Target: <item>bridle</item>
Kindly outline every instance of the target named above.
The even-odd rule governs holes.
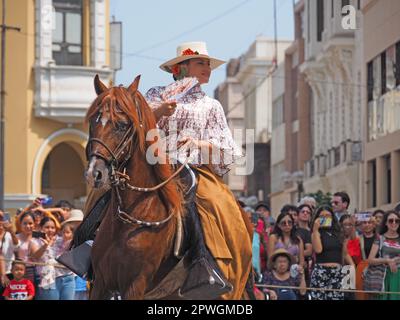
[[[88,163],[92,157],[95,156],[105,161],[109,168],[109,176],[111,183],[112,190],[116,192],[118,204],[116,216],[119,220],[126,224],[137,225],[141,227],[159,227],[171,220],[175,213],[173,212],[165,219],[160,221],[152,222],[145,221],[134,218],[122,210],[123,204],[120,191],[128,189],[128,190],[147,193],[156,191],[166,185],[180,173],[187,164],[189,160],[189,156],[183,165],[168,178],[164,181],[157,185],[152,187],[138,187],[134,186],[129,183],[130,177],[126,173],[126,166],[133,153],[134,138],[136,134],[135,126],[131,125],[124,135],[117,147],[113,151],[103,140],[96,138],[91,138],[91,131],[86,148],[86,155]],[[92,151],[92,147],[93,143],[99,143],[107,152],[110,157],[107,157],[102,154]],[[135,105],[139,120],[139,126],[143,128],[141,111],[137,100],[135,97]]]

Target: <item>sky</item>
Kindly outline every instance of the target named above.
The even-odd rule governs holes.
[[[273,10],[273,0],[204,0],[200,2],[191,2],[180,0],[110,0],[110,15],[115,17],[115,21],[121,21],[123,30],[123,55],[122,70],[118,71],[116,77],[116,85],[129,85],[138,74],[142,74],[139,89],[143,94],[153,86],[167,85],[173,81],[171,75],[159,69],[159,65],[176,56],[176,47],[181,43],[191,41],[206,41],[209,55],[227,61],[232,58],[236,58],[243,54],[255,40],[257,36],[262,35],[273,39],[274,35]],[[278,38],[284,40],[293,39],[293,0],[277,0]],[[209,84],[202,86],[207,95],[213,96],[214,89],[225,80],[226,64],[213,71]]]

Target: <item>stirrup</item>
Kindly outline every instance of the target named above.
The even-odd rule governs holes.
[[[233,287],[219,271],[217,266],[213,266],[205,257],[202,257],[193,262],[190,267],[187,278],[180,289],[177,291],[180,298],[192,300],[211,300],[219,298],[220,296],[233,290]]]

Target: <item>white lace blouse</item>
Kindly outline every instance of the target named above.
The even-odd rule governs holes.
[[[220,150],[220,154],[214,156],[211,164],[216,174],[221,176],[229,171],[228,166],[235,162],[236,159],[242,156],[242,151],[236,144],[233,139],[231,132],[227,124],[224,112],[221,105],[218,101],[207,96],[198,85],[191,89],[178,104],[174,114],[169,117],[161,117],[158,123],[158,127],[162,130],[169,139],[168,144],[173,146],[176,145],[176,141],[184,137],[190,137],[198,140],[207,141]],[[146,99],[152,109],[158,108],[163,101],[162,96],[165,87],[154,87],[149,90],[146,95]],[[195,165],[208,164],[208,160],[203,158],[199,150],[192,150],[190,164]],[[170,152],[170,147],[166,149]]]

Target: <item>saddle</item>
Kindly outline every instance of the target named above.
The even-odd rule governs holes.
[[[160,291],[165,296],[169,295],[174,282],[180,298],[187,299],[204,299],[208,300],[215,299],[232,290],[232,285],[225,279],[216,262],[205,244],[204,235],[195,201],[197,187],[196,180],[196,173],[187,164],[180,174],[181,183],[185,197],[185,203],[186,213],[179,229],[178,225],[175,241],[174,255],[179,261],[173,270],[162,280],[160,285],[147,294],[145,299],[161,298]],[[92,280],[93,276],[90,260],[90,252],[92,241],[95,241],[96,232],[102,222],[107,205],[111,197],[111,190],[108,190],[96,203],[75,232],[70,250],[59,257],[57,261],[66,266],[80,276]],[[185,280],[181,283],[176,283],[176,277],[183,269],[187,275]]]

